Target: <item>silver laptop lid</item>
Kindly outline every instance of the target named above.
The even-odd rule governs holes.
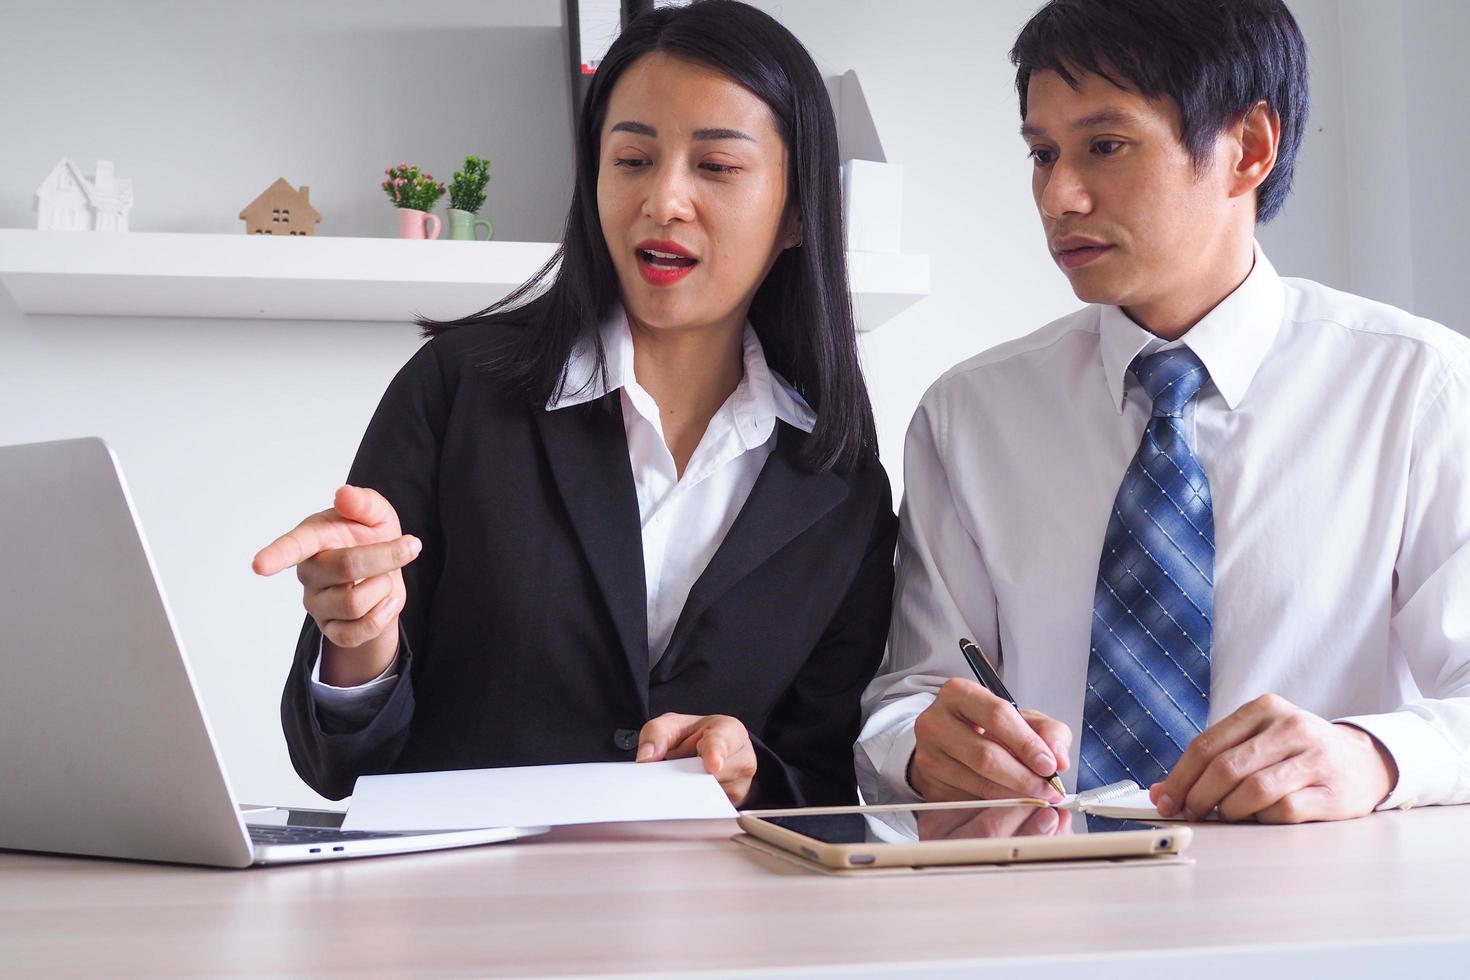
[[[251,864],[252,848],[235,805],[171,617],[115,458],[101,439],[89,438],[0,448],[0,536],[8,555],[0,565],[0,651],[0,847],[241,867]]]

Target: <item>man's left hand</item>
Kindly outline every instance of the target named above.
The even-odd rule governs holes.
[[[703,761],[706,772],[715,776],[733,805],[739,806],[750,794],[757,767],[756,755],[746,727],[736,718],[724,715],[697,716],[673,713],[666,713],[647,722],[641,730],[636,758],[639,763],[698,756]]]
[[[1269,693],[1249,703],[1194,738],[1166,779],[1150,786],[1150,796],[1162,816],[1181,814],[1189,819],[1201,819],[1217,809],[1221,820],[1236,821],[1253,817],[1263,823],[1294,823],[1352,818],[1370,813],[1387,797],[1397,783],[1398,769],[1391,756],[1369,733],[1349,725],[1335,724]]]

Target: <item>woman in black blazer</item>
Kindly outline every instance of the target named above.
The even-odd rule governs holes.
[[[282,699],[283,724],[295,769],[317,791],[339,799],[366,773],[699,756],[737,806],[829,804],[855,800],[851,747],[859,728],[859,696],[879,664],[889,620],[896,525],[858,362],[844,257],[834,119],[820,75],[799,42],[767,15],[732,0],[710,0],[640,15],[613,45],[589,90],[577,129],[577,178],[559,257],[499,305],[454,323],[425,323],[428,341],[390,384],[332,508],[310,517],[255,556],[261,574],[297,567],[308,615]]]

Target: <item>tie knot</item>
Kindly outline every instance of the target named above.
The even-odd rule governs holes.
[[[1134,373],[1151,398],[1154,417],[1181,417],[1184,408],[1208,379],[1208,372],[1199,357],[1187,347],[1177,347],[1136,359],[1133,365]]]

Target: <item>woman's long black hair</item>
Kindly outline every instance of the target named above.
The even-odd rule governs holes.
[[[509,394],[543,406],[563,388],[569,356],[580,341],[589,337],[605,370],[599,327],[621,299],[619,281],[602,233],[597,206],[600,135],[610,94],[623,71],[647,53],[662,52],[712,66],[768,104],[790,155],[788,198],[802,215],[802,246],[782,251],[754,297],[749,314],[770,366],[786,378],[817,412],[816,426],[802,449],[802,463],[810,469],[846,471],[878,456],[875,425],[859,362],[847,273],[840,195],[840,163],[834,115],[822,77],[801,42],[769,15],[734,0],[698,0],[688,6],[658,9],[636,16],[611,47],[588,91],[576,132],[576,177],[563,239],[554,257],[527,282],[482,312],[453,321],[419,321],[427,337],[456,326],[485,323],[519,324],[509,347],[490,357],[483,366]]]

